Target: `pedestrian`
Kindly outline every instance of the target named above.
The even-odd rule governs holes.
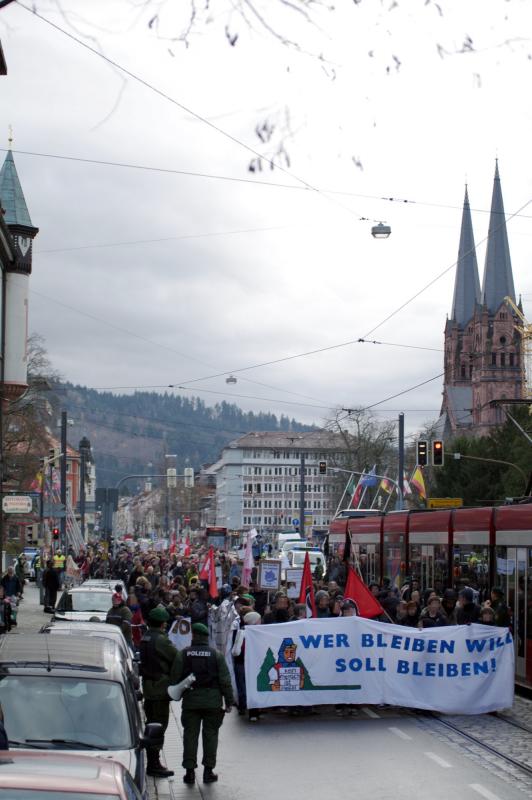
[[[112,606],[107,613],[106,618],[106,623],[119,626],[128,644],[133,647],[131,623],[133,615],[131,610],[126,604],[120,592],[115,591],[112,596]]]
[[[442,611],[446,616],[449,625],[457,625],[457,596],[455,590],[451,588],[448,588],[444,590],[442,602]]]
[[[20,594],[22,599],[24,590],[26,570],[26,558],[25,554],[21,554],[17,559],[15,565],[15,573],[20,583],[21,589]]]
[[[12,622],[11,604],[5,599],[4,587],[0,585],[0,634],[5,634],[11,630]]]
[[[418,605],[415,600],[411,600],[407,602],[406,612],[406,616],[402,620],[400,624],[409,627],[417,628],[419,620],[420,614],[420,610]]]
[[[458,605],[456,614],[457,624],[460,625],[469,624],[478,622],[480,614],[480,606],[474,602],[474,591],[469,587],[465,587],[460,591]]]
[[[42,575],[42,585],[44,589],[44,613],[53,613],[57,598],[57,594],[60,587],[60,579],[56,571],[53,567],[53,562],[51,559],[46,562],[46,567]]]
[[[490,606],[485,605],[481,608],[479,620],[478,619],[479,623],[483,625],[495,626],[495,614],[494,609]]]
[[[342,617],[357,616],[357,608],[356,603],[352,600],[347,598],[342,601]]]
[[[509,627],[511,623],[511,617],[510,610],[504,600],[504,595],[503,590],[499,587],[492,587],[490,595],[490,601],[487,601],[486,605],[490,605],[494,613],[494,625],[500,627]]]
[[[192,628],[192,646],[177,652],[172,669],[172,684],[178,683],[193,673],[196,679],[192,688],[186,691],[183,696],[181,721],[183,726],[183,766],[186,771],[183,780],[186,784],[194,784],[199,735],[202,731],[203,758],[203,783],[211,783],[218,780],[218,775],[213,772],[216,762],[219,729],[222,724],[225,713],[229,713],[234,703],[233,693],[229,671],[224,656],[209,645],[209,632],[207,627],[201,623],[193,623]]]
[[[432,596],[429,600],[426,612],[421,615],[418,625],[421,628],[429,628],[442,627],[448,624],[447,618],[444,612],[442,611],[440,598],[436,596]]]
[[[168,693],[168,688],[172,682],[169,677],[177,651],[168,638],[166,632],[167,624],[170,618],[166,610],[160,606],[150,610],[147,621],[148,629],[141,639],[139,650],[140,654],[140,673],[143,680],[144,710],[147,723],[158,723],[162,725],[164,736],[169,720],[169,709],[170,699]],[[163,778],[173,776],[174,772],[164,767],[160,761],[160,752],[161,747],[147,747],[147,775]]]
[[[15,572],[14,567],[10,565],[0,582],[4,589],[5,596],[11,607],[12,625],[16,626],[17,609],[18,599],[20,597],[22,589],[20,581]]]
[[[330,596],[328,592],[324,590],[321,590],[316,593],[315,597],[317,616],[319,618],[327,618],[331,616],[330,607]]]

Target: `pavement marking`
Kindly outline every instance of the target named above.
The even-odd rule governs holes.
[[[400,729],[396,727],[390,727],[387,729],[395,735],[404,740],[412,740],[412,737],[410,736]]]
[[[484,787],[480,784],[470,784],[469,787],[487,800],[500,800],[500,798],[496,795]]]
[[[451,768],[452,765],[436,754],[432,752],[425,752],[424,754],[440,766],[446,768]]]
[[[381,718],[379,714],[378,714],[374,711],[366,706],[362,706],[362,710],[368,717],[373,718]]]

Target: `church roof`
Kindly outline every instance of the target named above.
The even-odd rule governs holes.
[[[466,186],[465,194],[458,256],[451,319],[463,327],[473,316],[476,304],[480,302],[480,285],[475,245],[467,187]]]
[[[4,220],[8,225],[19,225],[29,227],[33,227],[18,175],[15,165],[12,152],[8,151],[3,165],[0,171],[0,204],[5,211]]]
[[[515,294],[505,216],[498,165],[496,162],[487,247],[482,292],[482,304],[486,306],[491,313],[495,312],[504,301],[505,296],[510,296],[515,303]]]

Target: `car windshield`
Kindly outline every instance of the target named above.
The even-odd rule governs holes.
[[[26,675],[6,675],[0,678],[0,705],[3,711],[10,742],[17,743],[16,747],[48,747],[62,749],[129,749],[133,746],[128,714],[122,687],[119,683],[111,681],[53,675],[44,676]]]
[[[293,551],[292,556],[292,562],[294,566],[302,566],[304,563],[306,555],[306,551]],[[313,565],[320,563],[320,553],[318,553],[307,551],[309,555],[310,564]]]
[[[65,592],[61,598],[57,608],[61,611],[98,612],[107,612],[112,606],[111,592],[86,591],[88,592]]]

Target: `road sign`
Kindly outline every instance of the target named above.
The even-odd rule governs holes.
[[[292,521],[292,523],[294,526],[298,526],[299,524],[299,519],[297,518],[293,518]]]
[[[458,508],[463,506],[463,498],[428,498],[427,503],[427,507],[431,509]]]
[[[13,496],[4,496],[2,500],[2,508],[4,513],[9,514],[27,514],[32,512],[33,506],[33,502],[31,497],[22,495],[17,495]]]
[[[57,503],[51,503],[45,502],[43,506],[43,517],[46,518],[52,517],[53,518],[62,518],[66,516],[65,509],[64,505]]]

